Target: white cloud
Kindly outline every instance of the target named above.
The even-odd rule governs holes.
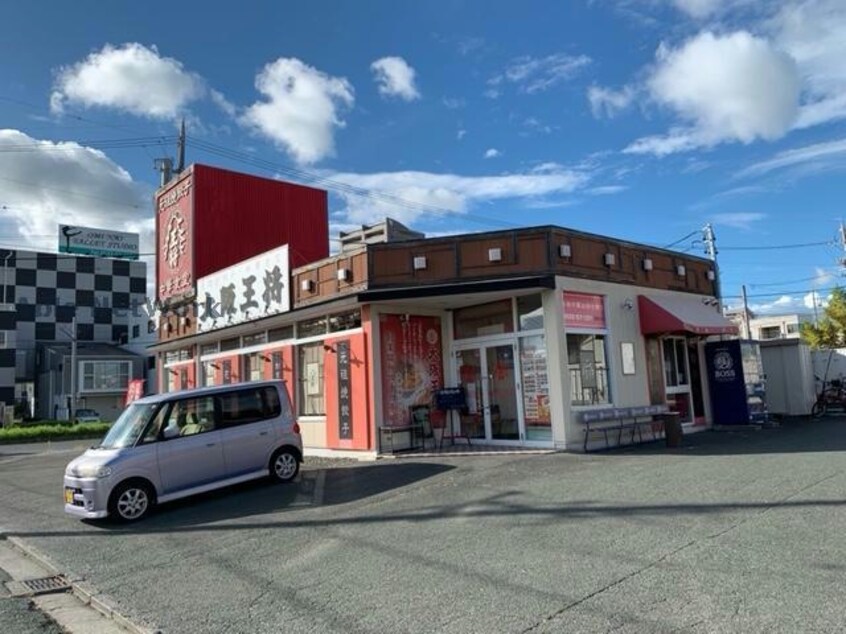
[[[601,186],[593,187],[587,190],[586,189],[586,193],[597,196],[602,195],[611,195],[619,193],[626,191],[629,187],[622,185],[607,185],[605,186]]]
[[[4,235],[17,234],[23,243],[34,248],[56,250],[58,223],[64,223],[137,232],[142,233],[141,252],[150,252],[153,248],[153,222],[148,189],[133,180],[129,173],[100,151],[70,142],[55,142],[33,138],[17,130],[0,130],[0,205],[5,206],[2,223],[12,220],[11,226],[5,228]],[[32,146],[28,151],[3,151],[4,147]]]
[[[846,138],[834,141],[824,142],[780,152],[770,159],[756,163],[743,170],[737,175],[741,177],[759,176],[764,175],[775,170],[811,164],[824,164],[832,162],[842,165],[843,157],[846,153]]]
[[[354,102],[354,91],[352,85],[344,78],[333,77],[310,66],[295,58],[280,58],[265,66],[256,77],[255,86],[264,98],[246,109],[240,120],[245,125],[267,137],[286,150],[297,162],[305,164],[312,163],[334,154],[334,133],[336,128],[343,128],[345,124],[338,114],[341,109],[352,106]]]
[[[787,133],[797,120],[800,89],[800,77],[794,60],[768,42],[745,31],[723,35],[704,32],[692,38],[675,50],[662,45],[658,50],[656,66],[647,84],[651,97],[658,103],[673,111],[686,125],[673,128],[667,135],[647,137],[637,140],[625,150],[630,153],[650,153],[661,155],[736,141],[749,143],[757,139],[775,140]]]
[[[588,173],[549,164],[543,169],[524,173],[490,176],[467,176],[411,171],[368,174],[340,173],[331,174],[331,180],[379,193],[369,196],[342,194],[346,203],[343,220],[349,223],[368,224],[390,216],[408,224],[425,215],[442,215],[446,211],[458,214],[465,213],[475,204],[498,200],[532,199],[552,194],[568,194],[583,188],[590,178]]]
[[[501,156],[501,152],[495,148],[489,148],[484,154],[484,158],[487,159],[497,158]]]
[[[801,295],[783,295],[771,301],[767,302],[753,303],[749,304],[749,308],[755,315],[771,315],[800,313],[801,314],[813,312],[815,302],[818,309],[822,309],[827,306],[832,296],[828,294],[816,292],[812,292]]]
[[[466,107],[466,100],[463,98],[443,97],[442,102],[445,107],[449,109],[460,109]]]
[[[462,128],[458,129],[456,137],[457,137],[457,140],[461,141],[467,133],[466,129]]]
[[[395,56],[388,56],[375,61],[370,65],[381,95],[388,97],[396,97],[406,101],[410,101],[421,98],[415,81],[416,71],[403,58]]]
[[[227,115],[232,118],[236,118],[237,112],[237,107],[231,102],[219,91],[213,89],[209,91],[212,102],[216,105]]]
[[[696,19],[704,19],[727,12],[731,9],[741,5],[748,4],[753,0],[672,0],[672,4],[679,10]]]
[[[85,59],[73,65],[60,68],[57,72],[51,97],[51,110],[60,114],[66,104],[88,107],[108,107],[151,118],[166,119],[173,118],[181,114],[189,103],[203,96],[205,91],[203,80],[197,75],[185,70],[182,63],[172,58],[161,56],[155,46],[147,47],[137,43],[129,43],[116,47],[108,44],[100,51],[92,53]]]
[[[747,230],[751,229],[753,223],[759,222],[767,217],[767,214],[759,212],[728,212],[726,213],[719,213],[712,216],[711,220],[716,224],[739,229]]]
[[[634,100],[636,94],[634,89],[630,86],[626,86],[619,90],[615,90],[595,85],[592,85],[588,90],[587,95],[591,108],[594,117],[598,118],[605,117],[612,118],[630,106]]]
[[[557,53],[545,57],[537,58],[529,56],[524,56],[514,59],[501,74],[495,76],[488,80],[489,88],[484,95],[495,98],[501,94],[500,86],[505,82],[517,84],[522,92],[532,94],[544,91],[557,84],[573,78],[580,70],[591,63],[591,58],[585,55],[574,56],[563,53]]]
[[[846,5],[842,0],[805,0],[784,5],[766,25],[772,33],[774,40],[795,59],[804,82],[805,94],[796,127],[803,128],[833,120],[846,118],[846,57]]]

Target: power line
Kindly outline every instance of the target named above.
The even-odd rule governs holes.
[[[832,286],[834,287],[808,289],[799,291],[779,292],[755,294],[750,294],[746,297],[752,298],[777,297],[806,295],[814,293],[820,294],[821,293],[829,293],[840,287],[838,286]],[[725,297],[736,299],[742,298],[742,295],[731,295]]]
[[[816,280],[826,276],[831,277],[836,275],[832,272],[824,272],[824,273],[809,277],[783,281],[779,282],[749,284],[750,288],[767,287],[780,286]]]
[[[678,244],[697,234],[701,233],[701,230],[696,230],[691,232],[679,239],[661,248],[669,249]]]
[[[834,240],[828,240],[823,242],[816,242],[780,245],[758,246],[720,246],[720,250],[771,250],[792,249],[813,247],[820,246],[829,246],[834,244]]]

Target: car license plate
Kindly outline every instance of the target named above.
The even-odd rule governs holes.
[[[69,488],[65,488],[64,493],[65,502],[68,504],[73,504],[74,498],[74,494],[73,490]]]

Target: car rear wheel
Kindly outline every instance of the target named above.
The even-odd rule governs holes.
[[[270,463],[270,474],[273,479],[278,482],[289,482],[297,476],[300,464],[298,457],[291,449],[283,448],[273,454]]]
[[[148,515],[154,504],[154,496],[151,488],[148,484],[138,481],[130,481],[118,485],[111,495],[109,503],[109,516],[120,522],[132,522],[140,520]]]

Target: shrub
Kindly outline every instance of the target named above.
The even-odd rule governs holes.
[[[0,444],[36,442],[50,440],[68,440],[90,438],[98,438],[104,436],[110,427],[109,423],[59,424],[52,422],[52,424],[39,425],[13,426],[0,429]]]

